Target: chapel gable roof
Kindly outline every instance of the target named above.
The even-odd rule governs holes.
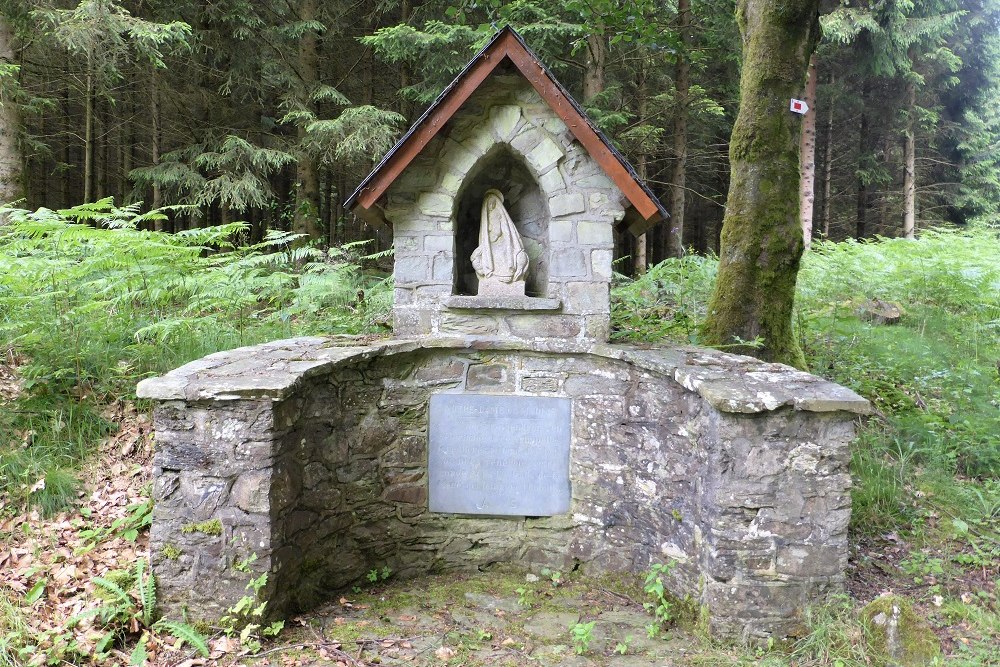
[[[581,107],[543,64],[515,30],[508,26],[499,31],[489,43],[475,56],[361,183],[345,203],[345,207],[367,220],[384,222],[379,201],[394,181],[419,154],[485,80],[505,62],[510,62],[558,115],[577,139],[621,191],[629,203],[624,222],[632,233],[639,236],[668,215],[656,197],[623,156],[591,121]]]

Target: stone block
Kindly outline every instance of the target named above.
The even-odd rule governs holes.
[[[595,279],[598,279],[610,281],[613,276],[613,249],[595,249],[591,251],[591,264],[592,274]]]
[[[509,384],[508,376],[509,376],[508,368],[501,364],[477,364],[469,367],[467,377],[467,381],[466,385],[469,390],[490,389],[500,387]]]
[[[506,318],[507,325],[513,335],[523,338],[576,338],[581,330],[581,323],[577,318],[560,315],[542,315],[511,315]]]
[[[463,176],[451,171],[446,171],[441,178],[439,185],[441,190],[453,196],[457,194],[461,186],[463,180]]]
[[[574,234],[575,224],[572,220],[551,220],[549,223],[549,238],[550,242],[557,242],[572,243]]]
[[[266,513],[270,508],[269,499],[271,476],[269,471],[258,471],[241,474],[234,483],[231,492],[231,497],[234,504],[245,512],[252,513]]]
[[[566,284],[564,307],[565,312],[582,313],[603,313],[610,312],[610,296],[608,282],[571,282]]]
[[[521,107],[514,105],[498,105],[491,108],[489,112],[489,117],[490,125],[497,138],[503,141],[510,141],[514,133],[514,131],[521,119]]]
[[[453,171],[460,174],[464,174],[469,172],[478,160],[479,156],[461,144],[452,140],[448,140],[446,148],[442,153],[441,159],[445,169]]]
[[[401,257],[397,255],[394,266],[394,274],[395,284],[399,286],[403,286],[422,283],[427,281],[430,277],[428,267],[428,257],[424,255],[410,255]]]
[[[488,152],[494,146],[496,141],[487,127],[478,127],[469,133],[461,142],[463,146],[472,153],[481,156]]]
[[[550,279],[563,279],[573,277],[582,277],[587,275],[587,259],[581,250],[570,247],[552,247],[550,254]]]
[[[585,204],[583,195],[578,192],[563,193],[550,198],[549,203],[550,215],[554,218],[570,215],[585,211]]]
[[[537,173],[541,173],[555,166],[563,156],[563,152],[557,143],[547,136],[543,136],[539,142],[527,153],[526,157],[529,163],[535,169]]]
[[[413,303],[414,290],[412,288],[396,287],[394,290],[394,300],[393,302],[395,306],[405,306]]]
[[[497,334],[500,329],[500,318],[492,315],[461,315],[453,313],[443,313],[440,320],[439,330],[443,333],[466,333],[487,335],[492,334]]]
[[[452,213],[454,201],[453,197],[445,193],[433,192],[422,192],[418,199],[418,206],[421,213],[428,216],[437,217],[450,217]]]
[[[420,250],[422,236],[410,235],[406,235],[396,232],[393,239],[393,246],[397,258],[409,253]]]
[[[524,377],[521,381],[521,387],[523,391],[531,393],[555,393],[559,391],[560,379],[556,377]]]
[[[539,185],[544,193],[551,195],[566,188],[565,182],[561,174],[557,168],[552,168],[539,177],[538,181]]]
[[[454,237],[451,235],[428,235],[424,237],[424,251],[430,254],[438,252],[454,252]]]
[[[439,282],[451,282],[453,278],[454,266],[454,261],[452,253],[439,253],[433,257],[433,263],[432,280]]]
[[[613,182],[604,174],[600,173],[580,178],[575,181],[574,185],[580,188],[594,189],[611,190],[617,189]]]
[[[394,308],[393,315],[393,330],[395,335],[403,337],[411,335],[418,335],[430,333],[431,329],[431,311],[423,308]]]
[[[577,234],[578,242],[582,245],[594,245],[608,247],[613,247],[613,229],[611,224],[604,222],[581,221],[577,223]]]

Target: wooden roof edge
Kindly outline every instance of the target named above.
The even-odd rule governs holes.
[[[592,122],[586,113],[512,27],[506,25],[471,60],[354,191],[343,205],[348,209],[367,209],[373,206],[395,179],[420,152],[437,132],[505,58],[509,59],[538,93],[562,119],[573,134],[589,152],[625,196],[636,214],[627,216],[637,221],[627,225],[632,234],[637,229],[646,230],[669,216],[660,202],[624,157]]]

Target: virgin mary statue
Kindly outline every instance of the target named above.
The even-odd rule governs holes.
[[[500,190],[490,189],[485,192],[482,207],[479,234],[479,245],[472,254],[471,261],[479,279],[478,294],[483,295],[525,296],[525,281],[529,260],[522,241],[510,216],[503,205],[504,198]]]

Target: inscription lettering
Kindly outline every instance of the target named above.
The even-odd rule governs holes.
[[[568,512],[570,504],[569,460],[571,422],[571,403],[569,399],[552,397],[508,396],[466,393],[432,395],[430,402],[429,455],[429,504],[431,511],[451,513],[526,516],[546,516]]]

